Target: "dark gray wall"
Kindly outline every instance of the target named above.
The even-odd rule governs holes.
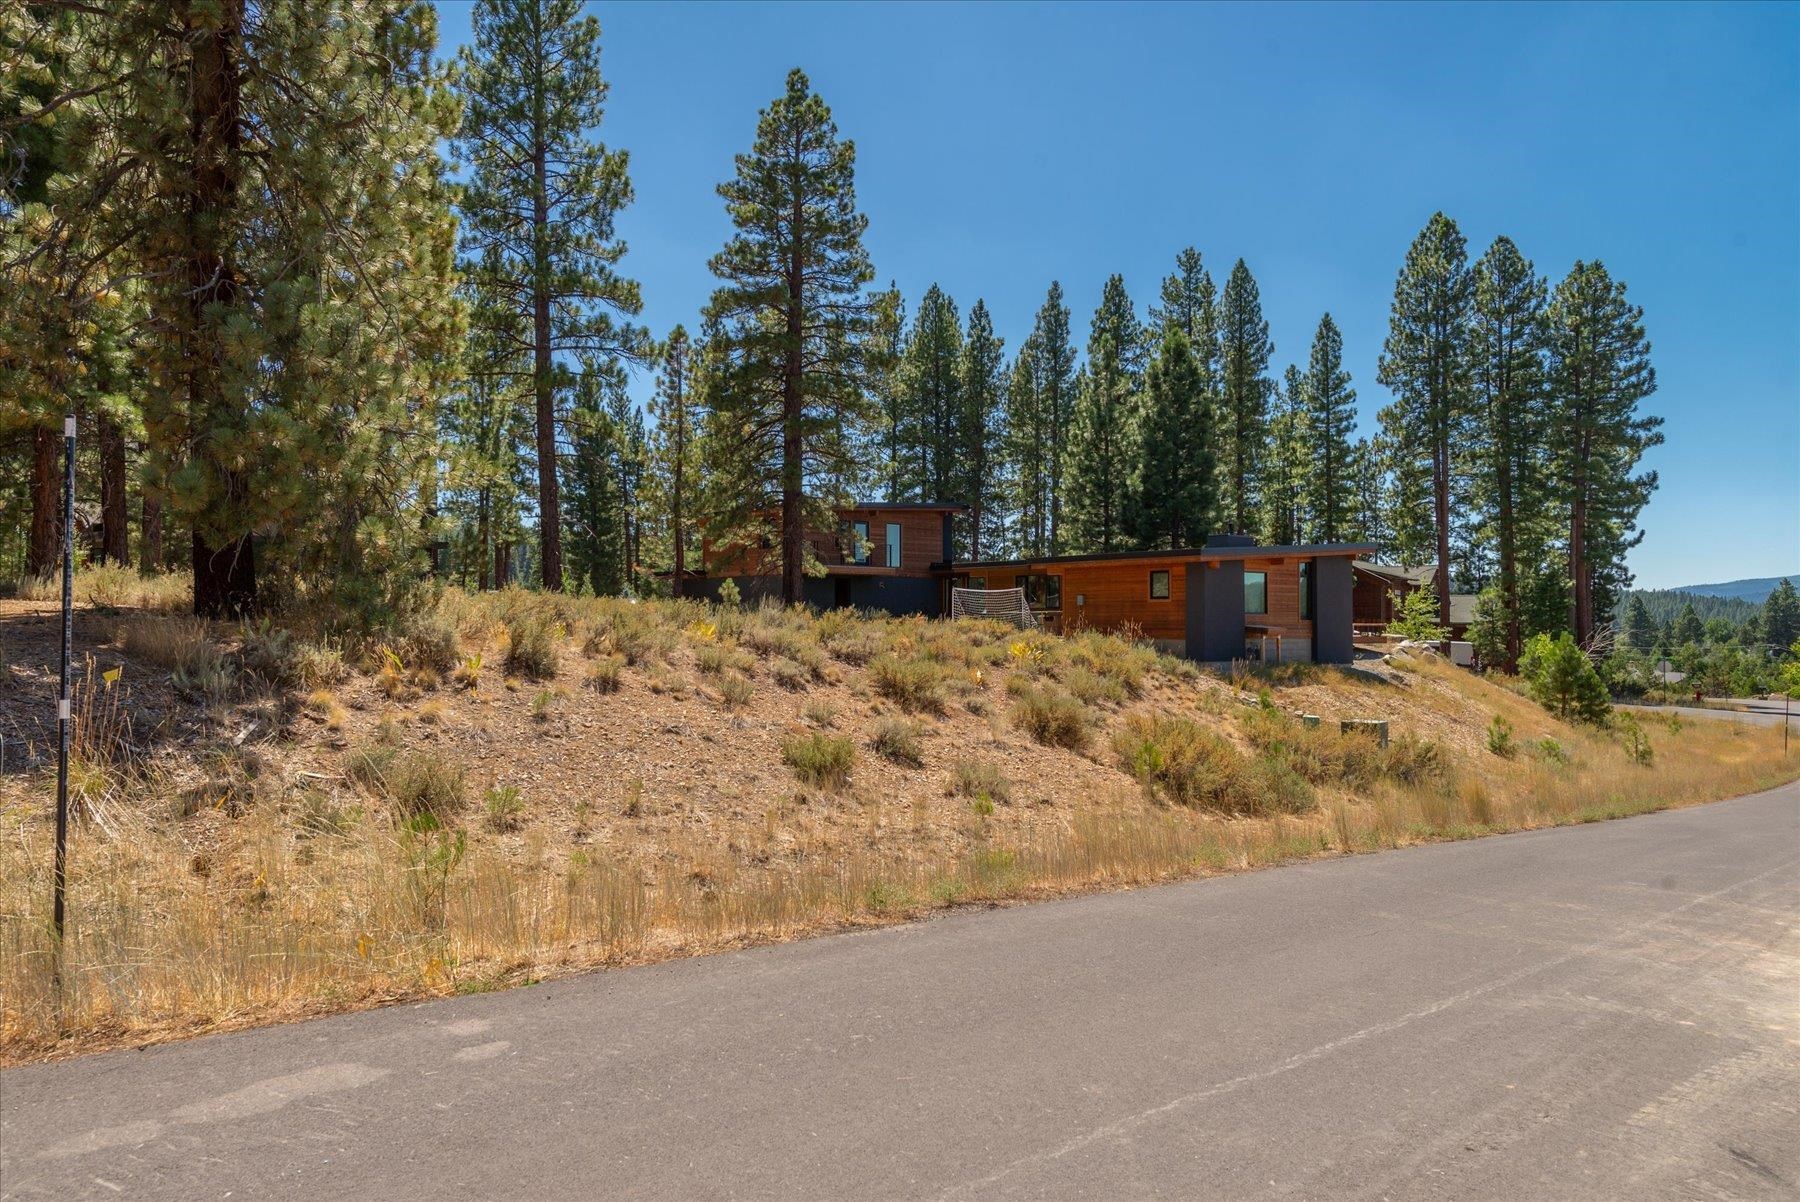
[[[1223,561],[1210,566],[1204,563],[1191,563],[1186,566],[1186,657],[1203,662],[1227,661],[1244,656],[1244,569],[1242,561]]]
[[[1313,654],[1316,661],[1324,663],[1352,663],[1354,658],[1352,617],[1354,591],[1352,561],[1347,555],[1316,558],[1312,563],[1314,587],[1314,625]]]
[[[940,583],[934,578],[902,577],[859,577],[846,577],[850,582],[850,603],[855,607],[882,610],[897,615],[923,614],[936,617],[941,611]],[[730,577],[736,584],[743,602],[753,604],[765,598],[780,599],[781,583],[779,577],[745,575]],[[822,610],[835,607],[837,578],[828,576],[823,578],[807,577],[802,584],[805,604]],[[706,577],[687,581],[684,590],[687,595],[716,602],[725,577]]]

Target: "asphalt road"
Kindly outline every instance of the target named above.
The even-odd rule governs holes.
[[[1661,716],[1673,713],[1685,719],[1713,719],[1744,722],[1749,724],[1780,727],[1784,720],[1789,721],[1796,731],[1800,731],[1800,706],[1796,706],[1791,716],[1785,714],[1780,702],[1738,699],[1726,703],[1738,708],[1730,709],[1673,705],[1621,705],[1614,707],[1646,715]]]
[[[1619,822],[1412,849],[1151,889],[948,917],[922,924],[575,979],[525,990],[407,1007],[0,1073],[0,1188],[8,1198],[903,1197],[1794,1198],[1800,1184],[1800,787]]]

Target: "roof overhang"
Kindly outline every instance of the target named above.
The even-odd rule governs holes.
[[[1093,564],[1112,562],[1229,562],[1246,560],[1333,557],[1352,558],[1373,552],[1376,548],[1371,544],[1351,543],[1220,546],[1158,550],[1108,552],[1010,560],[958,561],[942,566],[952,571],[1053,568],[1068,565]]]

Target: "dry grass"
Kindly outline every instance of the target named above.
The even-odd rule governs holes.
[[[1567,727],[1513,692],[1427,660],[1370,673],[1324,671],[1217,678],[1114,638],[1020,639],[1006,627],[537,596],[514,590],[479,598],[451,592],[432,619],[454,642],[427,647],[393,638],[418,705],[399,710],[380,688],[381,661],[357,657],[342,681],[286,692],[250,670],[224,699],[181,692],[161,666],[244,636],[182,627],[93,644],[79,796],[97,799],[76,826],[63,995],[49,989],[47,774],[0,776],[0,1058],[16,1061],[728,947],[924,913],[947,904],[1130,885],[1429,840],[1609,817],[1748,792],[1797,775],[1773,731],[1730,723],[1640,724],[1652,767],[1621,732]],[[504,660],[514,629],[540,624],[556,657],[586,654],[610,681],[551,693],[543,722],[531,714],[539,688],[484,681],[478,664]],[[26,623],[0,602],[0,645],[22,698],[52,679],[33,668],[52,625]],[[1091,755],[1005,719],[1008,696],[1077,711]],[[1389,748],[1335,732],[1337,717],[1388,717],[1395,732]],[[906,700],[958,698],[995,716],[895,716]],[[757,685],[744,710],[719,707],[708,689],[733,678]],[[476,666],[460,688],[436,682],[422,660]],[[703,691],[688,687],[709,645],[729,657]],[[1511,756],[1490,752],[1486,734],[1498,716],[1511,727]],[[1289,716],[1295,710],[1326,716],[1316,730]],[[0,720],[26,721],[6,697]],[[805,689],[779,687],[800,670]]]

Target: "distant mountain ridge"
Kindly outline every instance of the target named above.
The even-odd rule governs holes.
[[[1800,571],[1782,576],[1763,578],[1750,578],[1720,583],[1677,586],[1664,591],[1741,600],[1760,605],[1783,577],[1792,580],[1800,579]]]

